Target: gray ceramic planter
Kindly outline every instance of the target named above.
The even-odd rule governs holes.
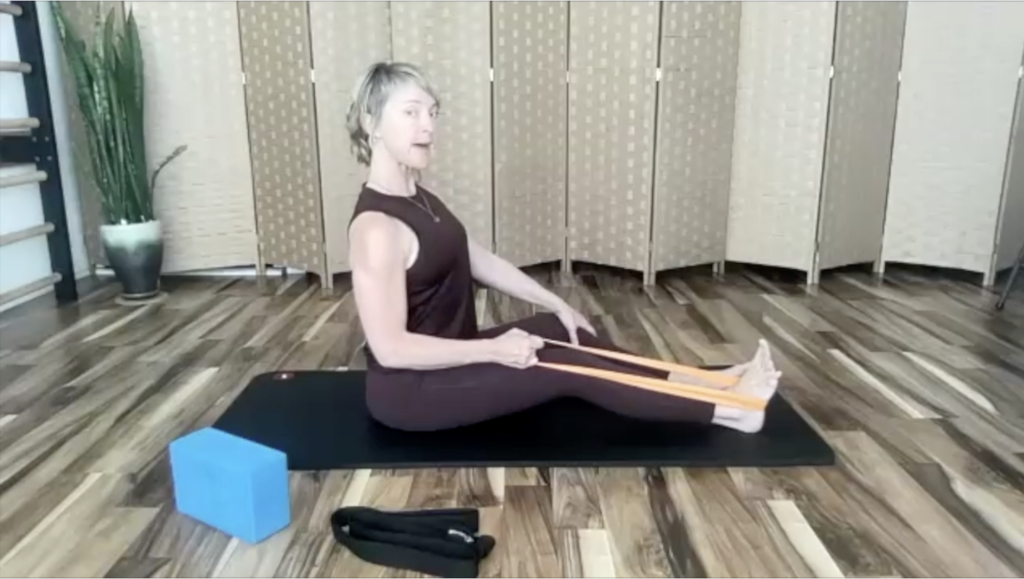
[[[164,245],[161,224],[158,220],[145,223],[101,226],[101,240],[109,263],[122,287],[122,300],[144,300],[157,296],[160,291],[160,275],[162,270]]]

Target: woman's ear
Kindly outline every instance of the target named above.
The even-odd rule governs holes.
[[[362,127],[364,131],[368,137],[372,137],[374,129],[372,114],[364,113],[361,118]]]

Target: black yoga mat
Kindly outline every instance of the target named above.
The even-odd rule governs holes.
[[[764,428],[757,434],[740,433],[722,427],[641,421],[616,415],[581,400],[563,399],[487,422],[448,431],[412,433],[391,429],[373,420],[365,405],[364,373],[356,371],[317,371],[259,374],[212,426],[286,453],[291,470],[497,466],[674,466],[697,467],[763,467],[832,465],[835,459],[832,449],[780,394],[770,402]]]

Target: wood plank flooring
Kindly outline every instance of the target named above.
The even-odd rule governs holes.
[[[275,369],[362,367],[361,338],[352,297],[344,279],[329,296],[304,277],[169,279],[164,301],[132,309],[115,304],[115,285],[101,284],[72,307],[26,306],[0,317],[0,570],[2,576],[407,576],[411,574],[362,562],[334,541],[327,521],[332,509],[353,503],[391,509],[472,505],[481,509],[484,531],[496,537],[499,545],[481,569],[481,576],[814,577],[1021,576],[1024,572],[1024,304],[1019,295],[1001,312],[993,311],[994,294],[954,278],[909,270],[889,273],[883,284],[865,273],[827,274],[820,287],[807,290],[795,279],[732,269],[722,280],[697,272],[660,276],[657,287],[646,288],[633,276],[586,268],[567,281],[544,269],[533,273],[592,317],[600,331],[641,354],[693,364],[727,364],[745,360],[761,336],[769,340],[785,376],[782,391],[835,447],[839,464],[828,468],[758,469],[523,468],[292,472],[293,525],[261,544],[247,545],[175,512],[166,448],[177,437],[214,422],[254,375]],[[477,305],[487,326],[530,314],[533,307],[481,290]]]

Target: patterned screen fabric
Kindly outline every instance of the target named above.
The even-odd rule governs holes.
[[[388,2],[344,2],[309,2],[309,8],[313,66],[315,70],[315,99],[324,229],[328,266],[330,273],[343,272],[349,270],[347,228],[359,191],[366,178],[366,167],[358,164],[351,151],[346,121],[346,116],[354,87],[363,72],[373,63],[391,59],[391,44],[390,11]]]
[[[702,264],[724,260],[730,183],[741,4],[737,2],[670,2],[665,4],[662,19],[661,77],[658,105],[652,265],[654,271]]]
[[[424,186],[438,195],[465,224],[472,238],[485,247],[493,246],[491,112],[490,49],[490,5],[486,2],[409,2],[391,2],[391,27],[394,59],[416,64],[422,68],[440,92],[441,110],[435,135],[435,152],[429,168],[424,175]]]
[[[731,261],[760,264],[808,271],[812,269],[824,146],[830,68],[836,5],[832,2],[802,2],[780,3],[751,2],[743,4],[735,135],[728,229],[727,258]]]
[[[566,166],[568,121],[566,72],[568,45],[568,2],[494,2],[493,7],[494,115],[495,227],[497,253],[516,265],[523,266],[563,259],[565,251]]]
[[[569,209],[569,257],[576,260],[640,271],[647,270],[652,197],[659,2],[570,2],[568,185]]]
[[[155,206],[164,227],[166,273],[263,264],[292,267],[321,275],[329,288],[331,274],[349,271],[347,228],[367,171],[351,154],[346,118],[354,85],[370,64],[389,59],[419,64],[441,92],[434,160],[423,180],[464,221],[472,238],[520,267],[566,259],[644,272],[647,282],[663,270],[727,261],[799,269],[815,280],[820,270],[879,260],[949,267],[991,275],[1012,265],[1024,240],[1024,145],[1019,114],[1024,37],[1024,2],[541,2],[105,2],[62,2],[73,24],[91,44],[93,20],[110,9],[135,9],[146,61],[147,137],[150,168],[181,144],[189,149],[160,174]],[[106,264],[98,234],[103,219],[74,86],[65,81],[86,248],[92,264]]]
[[[914,263],[987,273],[991,266],[1015,99],[1024,37],[1024,2],[923,3],[912,2],[908,4],[900,91],[883,251],[885,261]]]
[[[831,96],[819,236],[819,268],[824,269],[878,260],[880,256],[897,96],[906,2],[849,2],[839,4],[835,54],[835,70]]]
[[[242,71],[238,10],[236,2],[129,2],[137,18],[146,62],[147,151],[151,167],[183,143],[189,149],[161,172],[155,191],[155,210],[162,221],[165,240],[164,272],[254,265],[257,261],[256,219],[253,196],[253,180]]]
[[[309,39],[307,4],[303,2],[247,2],[239,3],[243,64],[246,77],[246,100],[253,171],[257,224],[262,262],[314,272],[324,279],[325,271],[320,187]],[[330,280],[325,278],[325,285],[330,286]]]

